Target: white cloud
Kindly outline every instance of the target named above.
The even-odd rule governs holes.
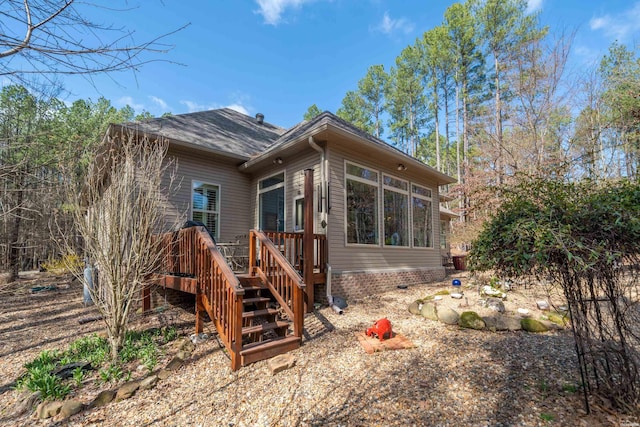
[[[589,21],[590,29],[595,31],[599,30],[603,31],[608,38],[622,42],[630,41],[631,37],[637,34],[640,30],[640,2],[636,2],[630,9],[614,15],[607,14],[600,16],[594,17]]]
[[[223,108],[228,108],[236,111],[246,115],[250,115],[248,108],[244,106],[239,102],[235,102],[227,105],[219,104],[201,104],[193,101],[187,100],[181,100],[180,103],[186,106],[189,113],[209,110]]]
[[[167,103],[162,99],[158,97],[154,96],[149,96],[149,97],[153,103],[157,105],[163,112],[167,112],[169,109],[169,107]]]
[[[250,115],[248,110],[243,106],[239,104],[233,104],[226,106],[226,107],[246,115]]]
[[[544,0],[528,0],[527,6],[526,13],[532,13],[541,10],[543,5]]]
[[[282,21],[282,16],[286,9],[301,7],[303,4],[311,2],[315,0],[255,0],[259,7],[259,9],[254,12],[261,14],[264,18],[265,23],[276,26]]]
[[[124,96],[115,101],[117,106],[123,107],[128,105],[134,109],[134,111],[139,112],[140,112],[146,109],[145,108],[144,104],[138,103],[137,104],[131,96]]]
[[[385,12],[381,22],[376,28],[377,30],[389,35],[398,31],[401,31],[407,34],[412,32],[414,28],[414,24],[404,18],[393,19],[389,16],[388,12]]]

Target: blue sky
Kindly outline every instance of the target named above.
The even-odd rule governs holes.
[[[138,112],[146,110],[157,116],[167,111],[176,114],[221,107],[231,107],[251,115],[261,112],[267,121],[287,128],[300,121],[307,108],[314,103],[324,110],[336,112],[346,91],[354,89],[370,65],[382,63],[387,71],[399,53],[425,31],[442,22],[444,11],[453,1],[426,0],[189,0],[146,0],[128,12],[111,13],[103,10],[94,20],[135,28],[136,41],[147,40],[190,23],[189,27],[166,39],[174,48],[160,58],[166,61],[148,64],[135,73],[127,72],[95,77],[92,83],[80,78],[65,79],[66,88],[70,93],[65,100],[105,97],[118,107],[129,104]],[[555,33],[576,31],[569,72],[579,72],[594,63],[615,39],[632,47],[640,42],[640,0],[529,0],[529,9],[541,11],[541,21]]]

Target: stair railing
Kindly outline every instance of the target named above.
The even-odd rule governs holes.
[[[165,274],[179,275],[197,278],[196,301],[197,329],[201,328],[200,312],[204,309],[212,320],[220,337],[231,356],[232,370],[240,369],[241,363],[240,352],[242,348],[242,318],[244,290],[206,229],[200,225],[160,236],[163,241],[163,265],[160,270]]]
[[[266,231],[264,233],[277,247],[285,257],[298,271],[302,271],[303,247],[303,234],[299,232],[282,232]],[[327,243],[325,234],[314,234],[314,257],[313,268],[321,273],[326,273],[326,265],[328,261],[327,256]]]
[[[294,325],[294,336],[302,337],[304,317],[304,295],[305,285],[301,276],[281,251],[264,232],[257,230],[250,230],[249,253],[250,273],[259,275],[262,279]]]

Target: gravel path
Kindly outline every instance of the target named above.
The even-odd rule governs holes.
[[[571,389],[580,382],[571,330],[537,334],[464,330],[411,315],[407,310],[408,303],[448,286],[450,278],[444,283],[413,286],[351,303],[342,316],[326,307],[306,318],[307,336],[302,347],[293,352],[297,366],[272,376],[264,360],[232,373],[228,357],[215,337],[198,345],[183,367],[152,390],[141,391],[132,398],[73,416],[63,425],[85,426],[94,425],[135,426],[158,425],[247,426],[361,426],[545,426],[616,425],[627,421],[593,402],[593,414],[585,414],[582,394]],[[58,280],[59,290],[32,294],[28,292],[33,282],[25,281],[0,287],[0,425],[55,425],[52,421],[12,416],[19,394],[10,386],[22,371],[22,365],[45,349],[62,348],[78,337],[101,328],[99,321],[80,326],[77,319],[96,313],[81,305],[81,289],[78,283]],[[403,334],[415,344],[415,348],[366,354],[354,334],[364,330],[381,317],[389,318],[395,331]],[[182,308],[173,308],[164,314],[138,318],[137,325],[147,327],[174,324],[185,334],[192,332],[194,315]],[[536,301],[524,290],[515,290],[521,301]],[[207,333],[213,333],[211,324],[207,324]],[[475,292],[466,290],[470,300]]]

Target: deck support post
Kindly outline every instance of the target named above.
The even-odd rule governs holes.
[[[307,313],[312,312],[314,307],[314,214],[314,196],[313,192],[314,188],[314,169],[304,169],[304,220],[303,245],[303,278],[306,286],[305,293],[305,307]]]
[[[205,311],[205,308],[203,304],[202,299],[203,294],[202,294],[199,289],[196,292],[196,310],[195,333],[198,335],[202,333],[203,329],[203,315]]]

